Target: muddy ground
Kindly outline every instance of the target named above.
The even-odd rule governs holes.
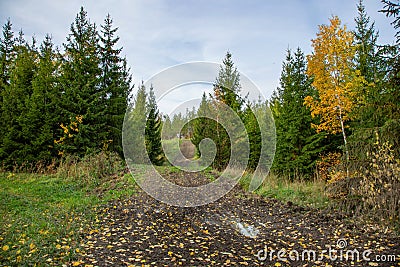
[[[169,206],[154,199],[141,190],[133,197],[113,202],[101,208],[99,212],[100,219],[99,226],[86,234],[83,241],[84,256],[81,260],[82,265],[105,266],[318,266],[400,266],[400,239],[393,231],[377,225],[361,223],[337,213],[297,206],[291,203],[283,203],[274,199],[260,197],[243,191],[236,186],[232,191],[216,202],[203,206],[186,208]],[[182,185],[193,186],[209,182],[209,178],[199,174],[180,174],[175,172],[168,175],[168,179]]]

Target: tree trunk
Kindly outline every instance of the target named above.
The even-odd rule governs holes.
[[[341,125],[342,135],[343,135],[344,145],[346,157],[346,176],[348,179],[349,175],[349,167],[348,169],[349,161],[349,153],[347,143],[347,138],[346,136],[344,124],[342,116],[342,111],[340,103],[338,106],[339,110],[339,117]]]

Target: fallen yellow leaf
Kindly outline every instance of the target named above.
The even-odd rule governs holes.
[[[9,250],[9,246],[8,245],[4,245],[2,248],[3,251],[5,251]]]

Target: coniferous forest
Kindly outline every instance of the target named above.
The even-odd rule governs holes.
[[[105,147],[111,151],[122,155],[121,138],[121,131],[124,115],[129,103],[129,98],[132,88],[130,72],[125,58],[121,57],[121,50],[118,46],[117,28],[113,25],[112,18],[108,15],[98,30],[88,17],[86,11],[82,8],[73,22],[66,42],[62,46],[62,51],[54,45],[49,34],[39,45],[35,39],[31,41],[25,40],[22,31],[15,35],[10,19],[3,27],[3,35],[1,41],[1,133],[2,131],[0,159],[6,168],[21,164],[42,161],[47,164],[65,154],[72,154],[80,156],[98,151]]]
[[[170,117],[159,110],[153,87],[146,88],[144,82],[133,84],[133,73],[119,43],[118,26],[114,25],[111,15],[106,15],[102,24],[92,23],[88,14],[82,6],[71,25],[64,44],[54,44],[50,33],[42,40],[26,39],[23,30],[16,32],[11,18],[4,23],[0,39],[0,200],[5,202],[0,214],[5,218],[0,228],[0,266],[67,264],[75,266],[95,266],[101,262],[113,261],[106,257],[109,253],[122,260],[112,243],[97,248],[86,239],[97,238],[103,230],[108,238],[111,226],[96,225],[123,213],[133,218],[143,216],[149,220],[159,223],[154,214],[140,208],[141,203],[157,206],[157,212],[163,215],[160,221],[180,213],[181,220],[189,220],[186,211],[170,210],[145,198],[132,199],[139,189],[134,180],[145,176],[142,166],[146,161],[139,156],[125,159],[122,138],[124,121],[145,125],[142,137],[136,128],[128,139],[133,143],[144,142],[151,163],[167,177],[179,184],[180,178],[189,183],[189,186],[201,186],[201,179],[214,180],[228,166],[232,145],[227,129],[205,115],[222,116],[222,104],[235,112],[244,125],[249,143],[249,158],[246,164],[246,171],[239,183],[242,189],[249,189],[249,177],[259,167],[266,177],[262,185],[252,193],[264,199],[275,198],[283,203],[278,209],[310,212],[306,216],[332,224],[329,227],[339,227],[343,215],[368,226],[372,220],[392,229],[388,253],[397,253],[397,263],[399,260],[398,229],[400,229],[400,4],[397,1],[381,0],[382,13],[392,21],[390,26],[397,31],[391,44],[380,44],[379,32],[367,12],[363,0],[358,1],[354,29],[348,28],[337,15],[327,18],[327,24],[318,26],[316,36],[311,41],[312,53],[305,54],[301,47],[287,48],[278,86],[267,101],[253,101],[242,93],[241,76],[235,63],[235,55],[229,51],[221,55],[221,66],[210,94],[203,93],[200,105]],[[190,256],[197,257],[198,248],[182,252],[189,245],[179,238],[179,243],[160,244],[145,235],[144,240],[150,240],[149,246],[165,248],[163,257],[139,254],[125,259],[124,266],[137,266],[132,264],[150,264],[152,262],[167,266],[189,263]],[[182,174],[173,165],[172,160],[165,157],[164,148],[177,142],[181,147],[192,147],[182,154],[191,154],[190,158],[202,158],[211,165],[200,173]],[[189,264],[217,264],[221,258],[226,266],[235,261],[224,254],[217,257],[219,247],[209,256],[203,248],[202,255]],[[276,153],[263,156],[259,117],[269,127],[268,138],[274,136],[276,147],[268,150]],[[197,234],[208,240],[209,231],[217,231],[217,238],[227,238],[215,229],[218,222],[208,228],[198,228],[195,223],[187,226],[188,237]],[[216,156],[201,153],[202,140],[208,138],[215,142]],[[259,266],[261,260],[253,255],[258,253],[250,249],[262,243],[253,238],[246,248],[252,253],[252,265]],[[221,225],[231,217],[222,215],[236,200],[228,199],[219,213]],[[189,210],[199,218],[215,211],[216,207]],[[166,237],[180,227],[176,222],[164,227]],[[243,234],[242,228],[251,222],[238,222],[231,230]],[[135,163],[135,172],[129,175],[125,160]],[[377,228],[367,228],[361,235],[362,239]],[[329,214],[320,220],[316,210]],[[363,244],[357,237],[348,241]],[[152,224],[147,224],[147,230],[155,231]],[[242,265],[251,258],[241,257]],[[271,114],[273,120],[261,114]],[[212,248],[212,242],[202,245]],[[123,236],[123,230],[114,230]],[[88,206],[96,207],[89,212]],[[92,253],[96,249],[104,252]]]

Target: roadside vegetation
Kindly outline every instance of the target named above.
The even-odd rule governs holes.
[[[82,236],[92,229],[96,229],[97,213],[100,206],[112,200],[132,196],[136,191],[135,178],[125,172],[125,167],[118,156],[101,153],[94,156],[89,156],[79,162],[71,157],[62,162],[58,168],[46,173],[19,172],[5,171],[0,172],[0,215],[2,219],[0,223],[0,263],[12,266],[28,265],[33,266],[46,265],[59,266],[63,263],[72,261],[80,250],[80,240]],[[140,175],[139,167],[136,175]]]

